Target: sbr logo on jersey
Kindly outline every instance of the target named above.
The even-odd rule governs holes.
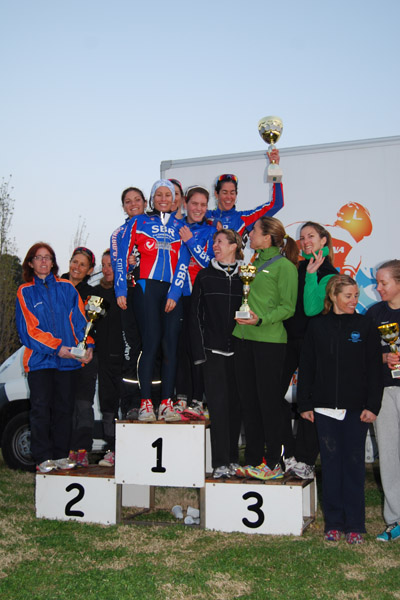
[[[172,228],[173,227],[168,227],[164,225],[152,225],[152,234],[155,235],[159,233],[168,233],[171,237],[176,237],[176,229]]]
[[[148,250],[152,250],[154,249],[156,245],[156,241],[154,240],[148,240],[145,242],[145,246]]]

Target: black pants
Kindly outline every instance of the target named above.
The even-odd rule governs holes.
[[[91,451],[93,443],[94,417],[93,405],[96,386],[97,370],[98,370],[97,359],[97,354],[94,353],[92,361],[83,367],[74,372],[75,384],[75,402],[72,425],[71,450],[85,449]]]
[[[284,453],[286,458],[294,456],[298,462],[303,462],[309,465],[314,465],[319,452],[318,438],[315,424],[300,417],[298,420],[296,438],[293,437],[292,424],[293,413],[290,404],[284,399],[293,375],[298,367],[303,339],[288,340],[282,375],[282,397],[284,421],[283,430]]]
[[[120,405],[122,410],[125,403],[124,400],[127,394],[125,386],[122,381],[122,361],[113,362],[110,356],[104,358],[99,356],[99,367],[98,380],[99,402],[102,416],[104,440],[106,441],[108,450],[115,451],[115,421],[118,417]]]
[[[204,392],[203,371],[201,365],[195,365],[192,356],[190,341],[190,332],[189,321],[191,296],[182,297],[183,313],[183,322],[178,344],[178,362],[176,378],[176,396],[185,395],[189,404],[194,400],[202,401]]]
[[[365,533],[365,497],[364,493],[365,473],[365,443],[368,425],[360,421],[360,411],[348,411],[344,420],[340,421],[315,412],[315,420],[319,438],[322,472],[322,499],[325,522],[325,531],[332,529],[348,532]]]
[[[56,369],[44,369],[28,373],[28,382],[30,390],[30,406],[31,450],[33,458],[37,464],[49,459],[54,460],[67,457],[69,452],[74,401],[74,371],[60,371]]]
[[[203,365],[205,390],[211,422],[211,434],[212,464],[213,468],[238,462],[238,445],[241,423],[240,405],[235,376],[235,368],[233,356],[225,356],[206,350],[206,361]]]
[[[142,353],[140,358],[138,371],[141,394],[141,399],[151,399],[151,384],[158,351],[161,343],[162,354],[161,375],[162,382],[161,387],[161,399],[172,398],[174,391],[176,370],[177,366],[177,350],[178,338],[181,326],[182,312],[182,304],[179,300],[174,310],[168,313],[164,312],[167,299],[167,294],[170,287],[169,283],[153,280],[140,280],[135,287],[134,303],[136,319],[140,330],[142,341]],[[145,284],[143,290],[141,282]]]
[[[235,338],[235,352],[234,359],[244,425],[246,440],[245,463],[255,466],[260,464],[265,456],[269,468],[274,468],[281,458],[282,446],[282,440],[283,410],[281,396],[281,377],[286,348],[286,344],[260,342]]]

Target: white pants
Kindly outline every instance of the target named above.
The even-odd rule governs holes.
[[[400,387],[392,386],[390,387],[385,387],[383,396],[381,409],[375,423],[375,429],[379,452],[380,471],[384,494],[384,511],[383,515],[386,523],[389,525],[400,521]]]

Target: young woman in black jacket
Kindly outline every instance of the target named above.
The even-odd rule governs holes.
[[[242,302],[242,285],[238,272],[239,268],[238,261],[243,259],[241,236],[233,230],[225,229],[215,234],[213,248],[215,256],[208,267],[199,271],[194,284],[191,301],[190,324],[192,354],[195,364],[203,364],[205,390],[211,422],[211,437],[213,477],[217,478],[233,476],[238,468],[238,444],[241,422],[239,400],[235,377],[233,343],[232,332],[235,325],[234,317]]]
[[[365,530],[365,503],[364,492],[365,470],[365,441],[369,423],[374,422],[380,409],[382,392],[382,376],[379,334],[372,320],[355,312],[359,294],[356,282],[347,275],[336,275],[327,284],[324,315],[316,318],[309,323],[301,354],[298,387],[298,407],[303,418],[316,424],[319,440],[322,470],[323,496],[322,500],[325,520],[325,541],[338,541],[344,533],[349,544],[362,543]]]

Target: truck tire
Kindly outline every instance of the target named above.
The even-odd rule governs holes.
[[[25,411],[14,416],[7,424],[4,430],[2,440],[1,447],[4,460],[8,466],[13,469],[18,469],[26,471],[35,471],[35,464],[30,451],[30,435],[29,412]]]

